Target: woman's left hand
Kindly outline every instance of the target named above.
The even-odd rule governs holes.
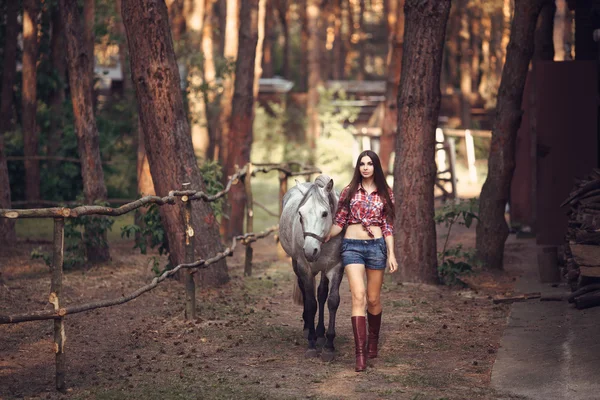
[[[390,272],[390,273],[394,273],[397,270],[398,266],[396,259],[394,254],[392,254],[387,257],[387,262]]]

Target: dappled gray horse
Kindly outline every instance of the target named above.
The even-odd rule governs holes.
[[[279,228],[281,246],[292,259],[293,268],[296,275],[299,291],[295,290],[295,300],[304,306],[303,316],[305,333],[308,339],[308,348],[305,355],[311,357],[317,356],[317,344],[324,347],[321,357],[324,361],[331,361],[334,357],[335,319],[340,300],[339,288],[343,275],[340,254],[341,234],[326,243],[324,241],[330,230],[337,207],[339,197],[333,188],[333,179],[321,174],[313,183],[299,183],[285,194]],[[315,317],[317,310],[317,301],[315,297],[315,278],[320,271],[321,276],[318,292],[319,319],[315,332]],[[324,311],[325,302],[328,298],[329,323],[325,341]]]

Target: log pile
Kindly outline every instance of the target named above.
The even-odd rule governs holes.
[[[595,169],[587,178],[577,181],[571,193],[561,206],[569,206],[568,214],[569,218],[564,257],[563,273],[574,292],[569,298],[569,301],[574,303],[577,308],[586,308],[600,305],[600,249],[600,170]]]

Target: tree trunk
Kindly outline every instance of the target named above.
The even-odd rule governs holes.
[[[434,218],[434,196],[433,192],[436,170],[434,157],[435,151],[435,134],[441,98],[439,83],[446,27],[450,8],[450,0],[406,0],[405,13],[404,51],[398,101],[398,135],[396,143],[396,156],[394,165],[396,217],[394,221],[395,231],[395,246],[399,264],[399,272],[396,276],[399,282],[417,282],[434,284],[438,282],[437,267],[436,238]]]
[[[345,0],[346,6],[345,10],[346,24],[348,27],[348,31],[344,43],[345,43],[344,64],[344,70],[346,74],[351,74],[353,62],[352,57],[352,51],[353,47],[352,38],[355,30],[354,17],[354,12],[353,7],[352,0]]]
[[[277,15],[278,15],[284,40],[283,47],[282,55],[283,59],[282,68],[282,77],[288,80],[291,80],[290,62],[290,15],[288,0],[272,0],[276,2]]]
[[[479,95],[484,99],[486,105],[492,100],[491,83],[491,55],[490,51],[491,35],[491,19],[488,12],[484,11],[482,15],[481,25],[482,29],[482,42],[481,48],[482,54],[481,73],[481,77],[478,88]]]
[[[385,102],[384,117],[382,123],[382,129],[381,144],[379,154],[381,163],[385,174],[394,169],[390,167],[391,153],[395,150],[396,129],[398,117],[397,100],[398,102],[398,88],[400,80],[402,64],[404,25],[404,0],[390,1],[388,19],[389,41],[387,64],[387,76]]]
[[[122,7],[121,0],[115,0],[115,4],[116,10],[118,17],[117,28],[118,32],[121,37],[119,44],[119,61],[121,65],[122,80],[122,84],[123,94],[127,97],[132,88],[131,75],[129,68],[128,55],[128,47],[126,37],[125,29],[121,15],[121,9]]]
[[[309,59],[310,57],[308,48],[310,39],[309,24],[307,13],[308,5],[308,0],[300,0],[298,4],[299,14],[299,19],[301,26],[301,35],[300,54],[298,82],[298,92],[304,93],[309,90],[308,86],[311,85],[308,83],[309,67]],[[318,36],[318,30],[314,33]]]
[[[200,70],[197,65],[188,65],[188,83],[191,87],[187,94],[188,102],[189,116],[191,127],[191,133],[194,152],[197,158],[205,160],[208,152],[209,142],[209,136],[207,127],[206,103],[205,105],[204,96],[200,88],[203,83],[203,71]],[[202,50],[202,36],[205,8],[205,0],[189,0],[189,8],[185,14],[187,37],[187,46],[194,52]]]
[[[6,12],[5,41],[3,57],[2,82],[0,101],[0,208],[11,209],[11,194],[7,163],[4,144],[4,133],[11,129],[11,123],[13,103],[13,87],[15,79],[16,71],[17,41],[18,37],[18,16],[19,4],[15,0],[14,2],[8,2]],[[5,245],[10,244],[16,241],[16,235],[14,227],[14,220],[3,218],[0,219],[0,243]]]
[[[94,32],[95,20],[95,0],[84,0],[83,8],[84,30],[84,46],[87,47],[87,52],[90,56],[91,61],[88,66],[89,70],[90,77],[92,84],[91,88],[92,92],[92,100],[94,97],[94,90],[93,86],[94,76],[94,70],[95,60],[94,56],[95,38]],[[93,99],[93,103],[96,102]]]
[[[263,59],[263,50],[266,31],[266,24],[267,0],[258,0],[258,19],[257,23],[258,25],[256,29],[257,39],[255,54],[255,62],[253,82],[253,99],[258,99],[260,88],[260,79],[264,74],[262,61]],[[251,32],[254,33],[254,27],[251,27]],[[253,111],[255,104],[253,100]],[[240,33],[240,39],[243,37]],[[253,18],[253,10],[251,15]]]
[[[468,129],[471,128],[471,98],[472,88],[471,65],[472,56],[471,52],[469,22],[469,15],[467,8],[469,0],[463,0],[459,3],[459,7],[462,11],[460,19],[461,26],[459,34],[460,38],[460,74],[461,114],[461,122],[462,128]]]
[[[219,127],[219,144],[216,152],[221,165],[225,167],[228,157],[227,152],[228,148],[229,132],[231,122],[232,104],[235,76],[233,73],[223,78],[223,90],[221,98],[220,122]],[[231,62],[235,62],[237,58],[238,50],[239,16],[239,0],[227,0],[227,11],[225,39],[224,57]],[[224,176],[225,181],[228,176]]]
[[[61,145],[63,125],[63,112],[62,108],[65,100],[65,89],[64,82],[66,78],[66,63],[64,37],[63,27],[60,18],[60,13],[57,6],[53,6],[51,13],[51,25],[52,29],[50,46],[52,67],[60,82],[58,86],[52,91],[50,98],[51,119],[50,124],[48,146],[48,157],[57,156]],[[52,160],[48,163],[51,169],[57,168],[58,164],[57,160]]]
[[[37,114],[37,95],[36,88],[37,70],[38,38],[37,19],[39,11],[39,0],[23,0],[23,6],[24,10],[23,15],[23,48],[22,71],[22,125],[24,146],[25,166],[25,196],[28,201],[34,201],[40,199],[40,171],[39,160],[29,159],[27,158],[38,156],[38,150],[39,136],[37,130],[36,116]]]
[[[513,9],[512,2],[513,0],[503,0],[501,32],[502,32],[499,47],[495,50],[497,51],[496,64],[496,76],[501,78],[506,57],[508,44],[511,33],[511,20]]]
[[[215,160],[215,147],[217,144],[217,136],[219,120],[219,115],[215,101],[216,71],[214,58],[213,7],[213,0],[206,0],[205,9],[205,13],[202,37],[202,50],[204,58],[204,80],[209,89],[204,92],[206,108],[207,128],[209,139],[208,147],[206,155],[206,160]]]
[[[477,91],[473,89],[478,88],[480,73],[480,63],[482,43],[481,31],[482,17],[482,6],[480,0],[476,0],[472,2],[469,12],[470,16],[470,26],[471,48],[470,54],[471,58],[471,101],[475,100],[474,95]]]
[[[265,11],[265,29],[263,45],[262,68],[262,77],[267,78],[271,78],[274,76],[273,51],[274,19],[274,13],[273,0],[266,0]]]
[[[185,19],[183,10],[184,8],[184,0],[168,0],[168,11],[173,40],[175,44],[181,41],[185,32]]]
[[[194,156],[189,127],[185,114],[180,86],[180,80],[168,21],[167,10],[163,0],[123,0],[122,13],[128,39],[131,63],[132,77],[137,96],[138,108],[144,134],[144,140],[155,189],[158,196],[166,196],[170,190],[181,188],[183,183],[190,182],[192,189],[205,190],[205,186]],[[203,201],[193,201],[192,214],[195,241],[196,257],[205,259],[214,255],[222,250],[217,223],[209,204]],[[177,206],[164,206],[160,208],[162,222],[167,233],[170,249],[170,262],[175,265],[185,261],[184,231],[184,221],[183,208],[179,201]],[[227,264],[222,260],[209,268],[200,270],[196,275],[197,282],[210,287],[228,281]]]
[[[320,127],[318,111],[319,96],[318,89],[322,84],[320,72],[320,62],[319,31],[320,9],[320,4],[319,0],[308,0],[306,12],[307,19],[308,35],[307,57],[308,59],[308,84],[307,107],[307,132],[306,137],[309,148],[313,150],[316,149],[316,142],[320,132]],[[314,152],[311,152],[311,161],[314,161]]]
[[[461,24],[461,11],[454,9],[449,18],[448,35],[448,39],[446,45],[446,52],[448,76],[447,86],[451,88],[453,94],[456,88],[460,86],[460,80],[459,75],[460,71],[459,64],[459,48]]]
[[[143,127],[140,119],[138,117],[138,135],[137,158],[137,171],[138,193],[140,196],[155,195],[156,193],[150,170],[147,153],[145,147],[145,141]]]
[[[68,71],[70,88],[78,146],[78,151],[81,162],[81,171],[83,180],[85,203],[92,204],[97,201],[105,200],[107,196],[99,148],[99,137],[93,110],[92,89],[92,81],[90,73],[90,65],[93,61],[93,56],[89,52],[89,48],[83,38],[84,33],[76,0],[60,0],[60,7],[61,17],[65,31]],[[108,244],[104,246],[93,245],[98,239],[91,236],[93,233],[86,232],[87,256],[89,262],[102,262],[110,259]],[[103,242],[107,244],[106,237],[106,232],[104,232]]]
[[[517,132],[521,121],[521,103],[529,65],[534,49],[534,34],[537,19],[545,0],[516,0],[515,10],[505,64],[500,85],[488,164],[488,175],[481,192],[479,218],[476,233],[476,243],[478,256],[485,265],[493,269],[503,269],[504,244],[508,234],[508,227],[504,217],[505,207],[509,197],[510,185],[515,165],[515,145]]]
[[[344,76],[344,61],[343,54],[342,29],[342,4],[341,0],[334,0],[332,5],[333,23],[333,38],[334,38],[332,51],[333,59],[333,63],[332,78],[335,80],[341,80]]]
[[[254,108],[254,89],[256,52],[259,34],[259,0],[246,0],[242,2],[240,13],[240,20],[238,62],[236,64],[236,71],[235,88],[233,100],[228,159],[226,172],[229,177],[236,172],[236,167],[242,168],[249,161],[252,142],[252,127]],[[243,234],[246,198],[244,186],[241,184],[232,186],[228,198],[231,208],[227,237]],[[250,179],[249,175],[244,179]]]
[[[358,48],[359,54],[357,80],[361,81],[365,79],[366,73],[365,69],[366,49],[366,44],[364,28],[364,24],[365,4],[365,0],[358,0],[359,2],[358,29],[357,28],[359,38],[358,44]]]
[[[543,6],[537,21],[534,43],[535,41],[533,59],[538,60],[547,60],[552,61],[554,58],[554,45],[553,41],[554,23],[556,8],[554,1],[549,1]]]

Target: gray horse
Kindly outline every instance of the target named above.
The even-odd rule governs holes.
[[[331,361],[334,357],[335,319],[340,300],[339,288],[343,275],[340,254],[341,234],[325,243],[325,239],[331,228],[337,207],[339,197],[333,188],[333,181],[329,176],[321,175],[312,183],[299,183],[285,194],[279,228],[281,246],[292,259],[293,268],[296,275],[299,291],[295,290],[295,301],[304,306],[303,314],[304,330],[308,340],[308,347],[305,357],[317,357],[317,344],[324,347],[321,357],[323,361]],[[317,310],[317,301],[315,297],[315,277],[320,271],[321,276],[318,292],[319,319],[315,332],[315,317]],[[324,306],[328,298],[329,322],[325,341]],[[301,296],[297,295],[301,291]]]

